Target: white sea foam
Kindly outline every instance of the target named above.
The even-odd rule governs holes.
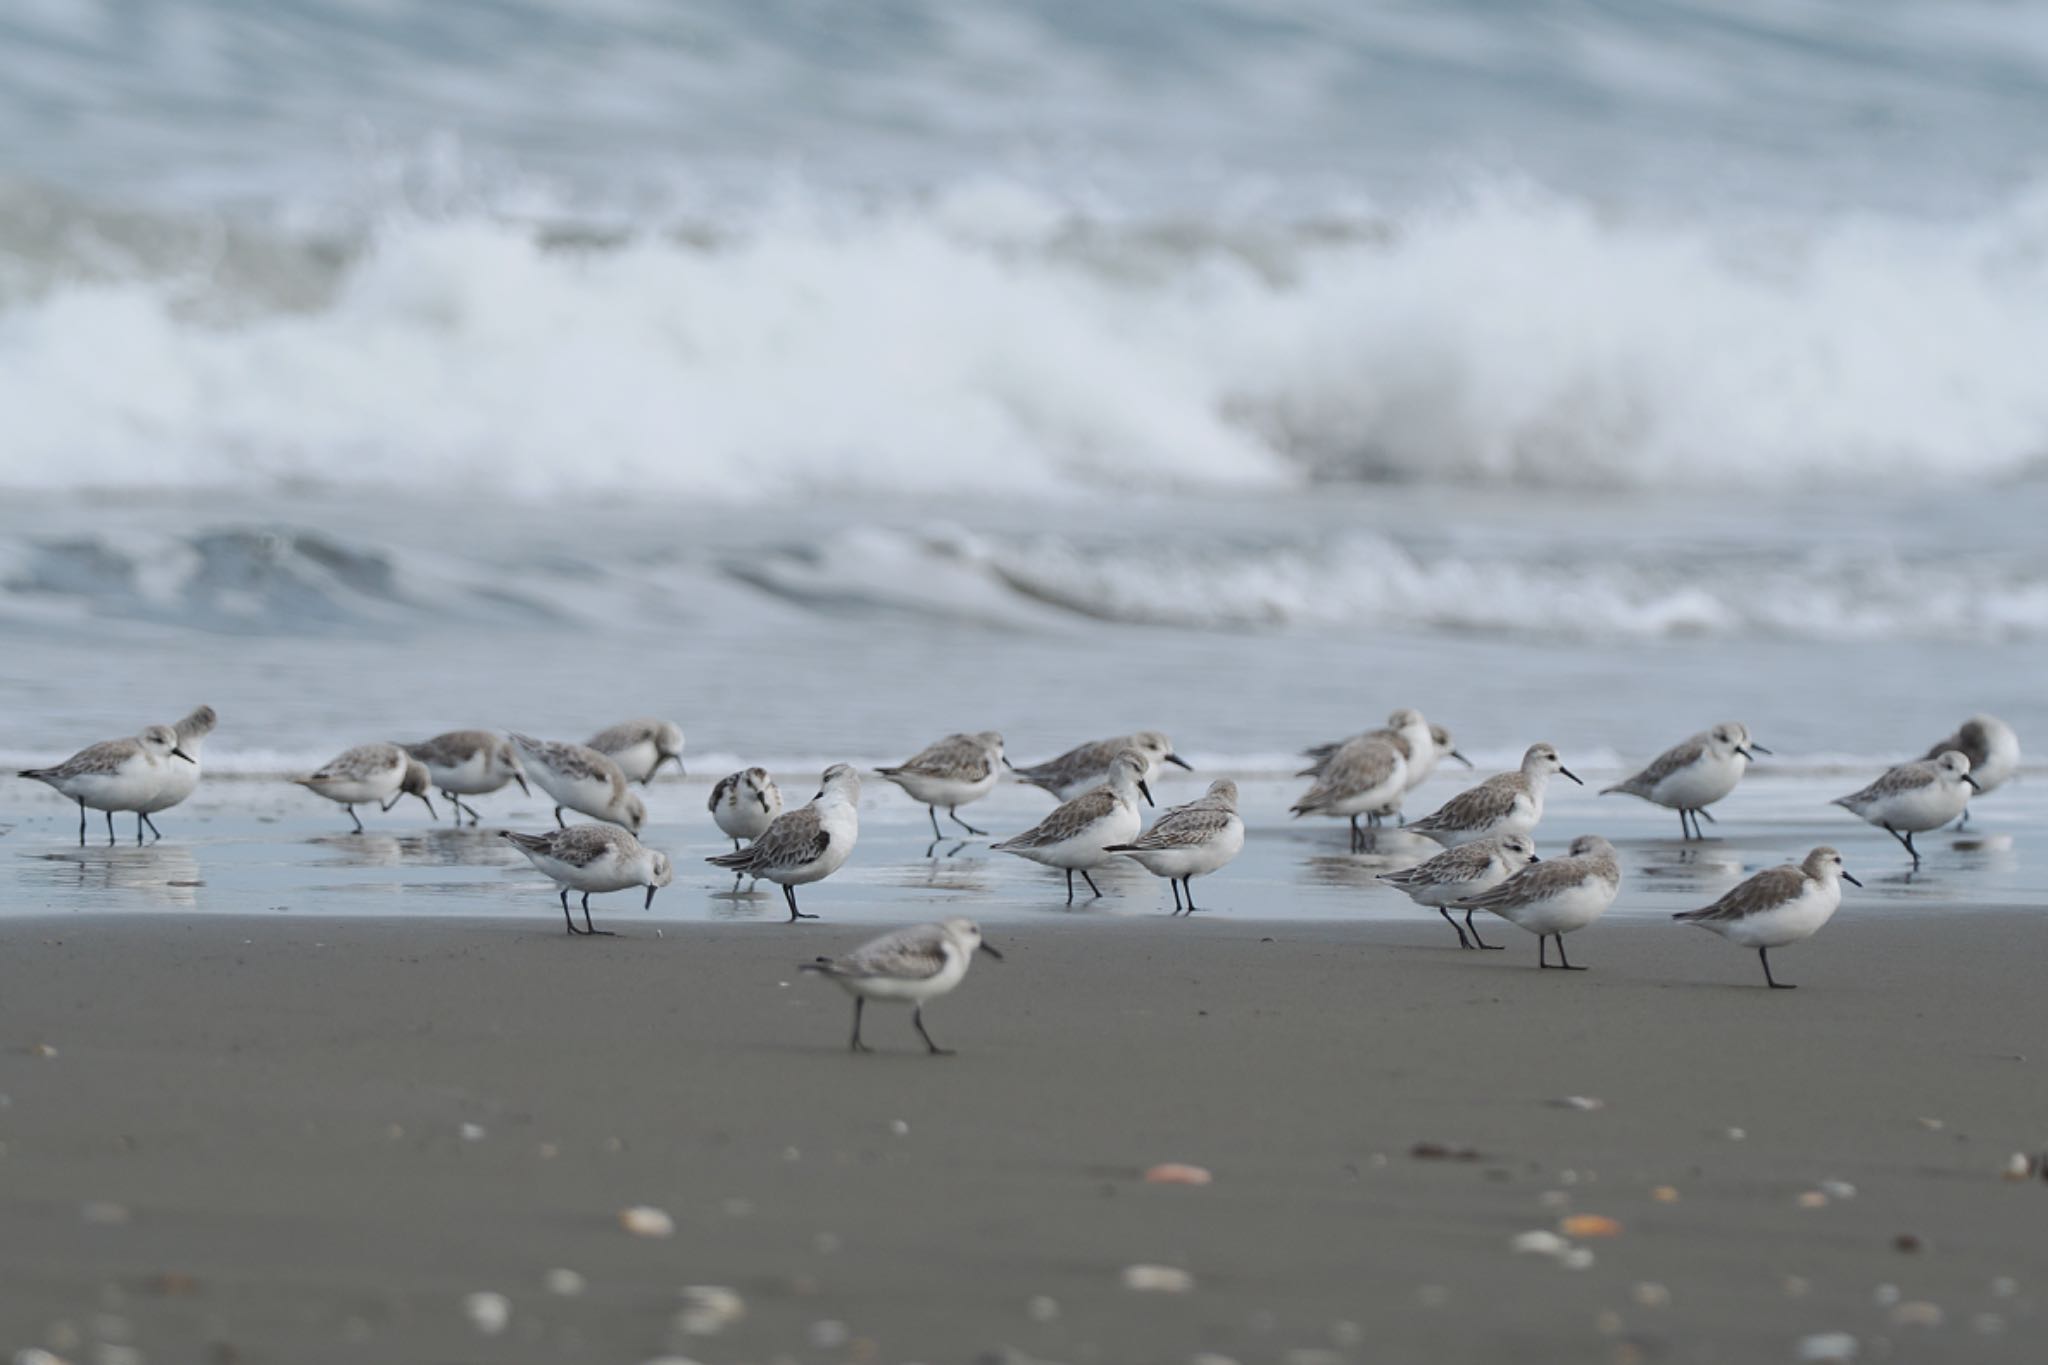
[[[2048,192],[1960,223],[1846,215],[1762,228],[1617,216],[1527,187],[1491,189],[1393,218],[1294,228],[1104,224],[1006,186],[855,215],[794,210],[711,240],[648,232],[608,246],[561,246],[535,228],[482,217],[391,219],[340,253],[302,246],[216,277],[164,261],[23,266],[35,279],[0,292],[0,410],[9,414],[0,487],[380,485],[541,497],[630,487],[707,501],[965,489],[1052,496],[1107,489],[1273,489],[1324,479],[1505,480],[1564,486],[1687,487],[2014,477],[2039,469],[2048,451],[2048,397],[2035,358],[2048,352]]]

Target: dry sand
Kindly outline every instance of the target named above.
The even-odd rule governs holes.
[[[189,1361],[924,1361],[1186,1362],[1205,1352],[1245,1362],[1792,1361],[1811,1335],[1846,1332],[1866,1359],[2040,1360],[2048,1278],[2048,1183],[2000,1178],[2008,1155],[2048,1147],[2048,1001],[2037,981],[2048,924],[2034,912],[1979,910],[1836,920],[1816,943],[1777,955],[1796,992],[1763,991],[1753,959],[1702,933],[1651,920],[1606,922],[1571,942],[1582,975],[1536,971],[1533,939],[1495,925],[1509,952],[1460,954],[1441,925],[1076,919],[991,926],[1008,962],[985,962],[927,1020],[957,1057],[927,1058],[899,1010],[869,1010],[870,1057],[846,1053],[846,999],[794,964],[872,933],[846,924],[620,924],[621,938],[572,942],[545,921],[152,915],[0,921],[0,1351],[43,1345],[76,1362]],[[1509,1244],[1575,1213],[1618,1220],[1581,1269]],[[729,1286],[746,1312],[713,1336],[683,1331],[684,1286]],[[1185,1269],[1189,1293],[1134,1292],[1119,1278],[1134,1263]],[[1209,1167],[1209,1187],[1145,1185],[1141,1171],[1166,1160]],[[617,1213],[640,1204],[672,1214],[672,1238],[629,1236]],[[479,1291],[510,1300],[502,1332],[480,1331],[464,1302]],[[580,1295],[551,1292],[552,1270],[581,1276]]]

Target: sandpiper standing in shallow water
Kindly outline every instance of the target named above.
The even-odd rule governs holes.
[[[765,768],[752,767],[720,779],[710,794],[708,808],[720,830],[733,840],[735,852],[740,849],[743,840],[758,839],[782,811],[783,803],[779,789]]]
[[[998,732],[956,733],[931,744],[901,765],[878,768],[878,773],[927,806],[935,839],[944,838],[935,813],[943,805],[954,823],[974,836],[988,833],[960,819],[956,806],[979,800],[993,790],[1002,769],[1008,766],[1002,737]]]
[[[645,848],[631,832],[613,824],[587,824],[534,834],[501,831],[537,868],[557,884],[569,935],[609,936],[610,932],[593,929],[588,895],[646,886],[645,908],[650,908],[657,889],[672,882],[673,868],[667,854]],[[567,898],[570,890],[580,891],[585,927],[578,929],[571,918]]]
[[[1916,871],[1922,862],[1913,842],[1913,834],[1936,829],[1961,816],[1976,785],[1969,758],[1957,750],[1947,750],[1935,758],[1898,765],[1861,790],[1831,802],[1889,833],[1905,847]]]
[[[1756,948],[1769,988],[1794,989],[1791,983],[1777,983],[1771,971],[1767,950],[1810,939],[1834,914],[1840,903],[1842,880],[1861,887],[1862,883],[1847,872],[1841,855],[1830,846],[1813,848],[1801,863],[1771,868],[1750,877],[1706,908],[1674,914],[1673,919],[1705,928],[1744,948]]]
[[[2017,771],[2022,755],[2015,730],[1997,717],[1980,713],[1965,721],[1955,734],[1932,746],[1923,757],[1932,760],[1952,749],[1970,759],[1970,774],[1980,793],[1987,795],[1999,788]],[[1959,823],[1968,822],[1969,812],[1967,805]]]
[[[395,743],[374,743],[349,748],[310,775],[292,780],[318,795],[342,805],[354,822],[356,834],[365,830],[353,807],[358,804],[375,802],[386,813],[405,795],[418,796],[433,818],[438,817],[428,796],[430,778],[424,765]]]
[[[1620,783],[1601,790],[1603,794],[1622,792],[1679,812],[1683,839],[1705,838],[1697,823],[1707,807],[1730,794],[1757,753],[1772,752],[1752,740],[1745,724],[1730,721],[1698,733],[1662,753],[1645,768]]]
[[[1073,904],[1073,876],[1078,870],[1097,899],[1102,895],[1088,871],[1116,858],[1109,846],[1128,843],[1138,835],[1142,821],[1137,802],[1140,797],[1151,800],[1145,777],[1148,762],[1143,752],[1129,747],[1118,754],[1110,766],[1105,783],[1061,804],[1030,830],[990,846],[1066,872],[1067,905]]]
[[[134,738],[105,741],[90,746],[54,767],[24,770],[18,775],[43,782],[79,803],[81,848],[86,842],[87,808],[106,812],[109,846],[116,842],[112,815],[117,811],[137,811],[137,844],[142,843],[143,823],[142,807],[154,800],[169,763],[190,763],[172,727],[152,724]]]
[[[1482,839],[1452,847],[1415,866],[1379,875],[1379,879],[1398,887],[1418,904],[1434,906],[1454,930],[1462,949],[1492,949],[1504,946],[1485,944],[1472,921],[1473,908],[1466,906],[1462,928],[1452,916],[1449,908],[1498,885],[1528,865],[1539,861],[1532,838],[1521,833]]]
[[[1293,815],[1318,814],[1349,819],[1351,853],[1363,851],[1366,836],[1359,823],[1360,814],[1367,815],[1376,826],[1384,809],[1397,808],[1406,788],[1406,760],[1393,742],[1367,734],[1346,742],[1322,766],[1314,784],[1291,808]]]
[[[512,742],[500,735],[486,730],[460,730],[442,733],[424,742],[400,745],[408,754],[425,765],[431,782],[454,808],[457,824],[467,811],[472,826],[480,824],[480,814],[461,797],[493,793],[514,782],[525,795],[531,794]]]
[[[1083,743],[1046,762],[1014,770],[1022,782],[1042,788],[1064,801],[1103,783],[1116,756],[1127,749],[1136,750],[1145,760],[1144,780],[1149,785],[1167,762],[1191,771],[1191,765],[1175,752],[1170,738],[1161,732],[1147,730]]]
[[[900,929],[874,939],[840,957],[822,957],[800,966],[800,970],[819,973],[831,979],[855,999],[850,1051],[870,1051],[860,1037],[863,1008],[868,999],[909,1003],[913,1006],[912,1023],[932,1055],[948,1055],[951,1050],[938,1047],[925,1029],[921,1015],[922,1004],[955,988],[965,976],[977,950],[1000,961],[1003,955],[983,941],[979,927],[969,919],[953,917],[938,923]]]
[[[672,722],[654,718],[639,718],[609,727],[593,736],[584,746],[612,758],[629,781],[647,785],[663,764],[673,760],[679,775],[687,776],[682,757],[685,740],[682,728]]]
[[[565,808],[624,827],[637,834],[646,821],[646,809],[638,794],[630,792],[625,774],[610,757],[586,746],[536,739],[513,731],[510,737],[519,752],[523,768],[556,803],[554,813],[560,827],[567,827],[561,812]]]
[[[1563,935],[1589,926],[1604,914],[1618,894],[1622,873],[1614,846],[1600,835],[1583,835],[1573,841],[1565,857],[1532,863],[1491,889],[1457,902],[1462,906],[1489,911],[1539,936],[1539,967],[1549,968],[1545,947],[1548,939],[1556,939],[1561,969],[1585,970],[1571,965],[1565,954]]]
[[[186,755],[190,762],[168,762],[163,765],[162,775],[155,792],[146,804],[136,807],[139,823],[147,825],[152,836],[160,839],[161,835],[150,816],[179,805],[193,794],[201,778],[203,745],[217,725],[217,714],[211,706],[201,704],[173,725],[178,750]]]
[[[781,814],[745,849],[708,858],[709,863],[782,885],[791,921],[818,917],[799,911],[794,887],[823,880],[844,865],[858,839],[859,774],[848,764],[834,764],[823,772],[820,790],[808,805]]]
[[[1536,743],[1526,751],[1519,770],[1495,775],[1451,799],[1435,812],[1406,826],[1409,832],[1423,834],[1449,847],[1479,839],[1509,834],[1532,835],[1543,814],[1547,781],[1552,774],[1560,774],[1582,786],[1584,782],[1564,766],[1556,748],[1548,743]]]
[[[1173,891],[1175,913],[1195,913],[1191,879],[1214,872],[1232,861],[1243,848],[1245,829],[1237,810],[1238,786],[1230,778],[1213,781],[1203,798],[1168,809],[1149,829],[1129,843],[1109,845],[1106,851],[1130,856],[1156,876],[1167,878]],[[1182,905],[1181,890],[1186,889],[1186,905]]]

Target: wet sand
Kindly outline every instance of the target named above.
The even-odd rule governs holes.
[[[870,925],[620,921],[621,938],[571,942],[539,919],[322,917],[311,895],[290,916],[94,915],[0,920],[1,1349],[48,1345],[68,1360],[134,1361],[94,1343],[129,1344],[146,1360],[321,1361],[1188,1361],[1205,1352],[1246,1362],[1790,1360],[1811,1334],[1850,1333],[1866,1359],[2035,1360],[2048,1273],[2040,1248],[2048,1185],[2000,1178],[2009,1153],[2048,1146],[2042,915],[1987,907],[1839,917],[1815,943],[1778,955],[1795,993],[1761,990],[1753,958],[1703,934],[1646,917],[1611,919],[1572,940],[1581,975],[1535,970],[1533,939],[1496,925],[1505,953],[1460,953],[1440,924],[1043,915],[990,928],[1008,961],[983,963],[927,1020],[957,1057],[926,1057],[900,1011],[869,1011],[870,1057],[846,1054],[847,1001],[794,964],[861,939]],[[1514,1236],[1587,1212],[1619,1220],[1584,1267],[1510,1249]],[[685,1334],[676,1320],[688,1285],[731,1287],[746,1315],[712,1337]],[[1134,1292],[1119,1278],[1134,1263],[1187,1270],[1190,1293]],[[1138,1173],[1165,1160],[1212,1169],[1209,1187],[1145,1185]],[[617,1211],[645,1203],[673,1215],[672,1238],[629,1236]],[[481,1333],[463,1307],[480,1290],[511,1301],[502,1333]],[[549,1291],[556,1269],[584,1277],[580,1296]]]

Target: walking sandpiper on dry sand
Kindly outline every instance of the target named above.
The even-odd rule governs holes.
[[[647,894],[643,908],[650,908],[657,889],[671,883],[674,871],[667,854],[645,848],[632,833],[614,824],[583,824],[537,834],[501,831],[537,868],[557,884],[569,935],[609,936],[610,932],[593,929],[588,896],[645,885]],[[585,928],[578,929],[571,918],[567,898],[571,889],[580,892]]]
[[[1706,908],[1674,914],[1673,919],[1705,928],[1742,947],[1756,948],[1769,988],[1792,989],[1791,983],[1777,983],[1771,971],[1767,951],[1811,938],[1833,916],[1840,904],[1842,880],[1861,887],[1862,883],[1846,871],[1842,856],[1830,846],[1813,848],[1802,862],[1772,868],[1753,875]]]
[[[912,1004],[912,1024],[932,1055],[950,1055],[932,1040],[921,1019],[922,1003],[952,991],[964,978],[977,950],[1000,961],[1003,955],[983,941],[979,927],[969,919],[954,917],[938,923],[904,928],[876,938],[840,957],[820,957],[798,969],[824,975],[854,997],[854,1012],[850,1051],[870,1051],[860,1037],[864,1004],[870,999]]]

